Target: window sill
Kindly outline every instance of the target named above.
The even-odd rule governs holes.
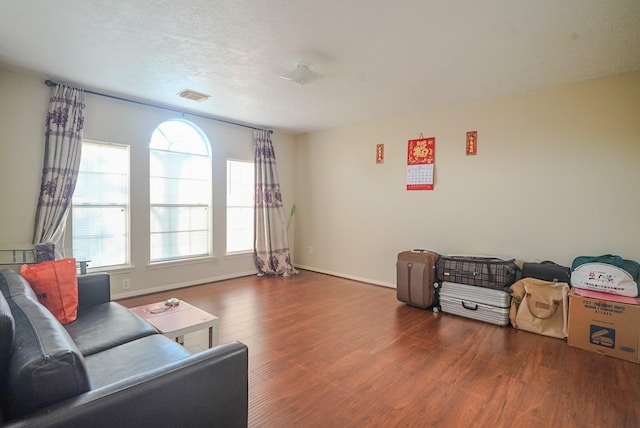
[[[193,258],[174,260],[157,262],[150,263],[146,266],[150,269],[159,269],[172,267],[186,265],[201,264],[214,262],[218,258],[215,256],[207,256],[203,257]]]
[[[87,268],[87,274],[95,273],[100,272],[106,272],[112,274],[120,274],[129,273],[135,270],[135,266],[131,265],[108,266],[102,267],[91,267],[90,264]]]
[[[244,258],[249,257],[253,257],[254,251],[252,250],[248,250],[246,251],[230,252],[225,254],[225,259]]]

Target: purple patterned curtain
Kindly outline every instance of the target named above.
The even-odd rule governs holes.
[[[36,213],[33,241],[34,244],[54,244],[56,248],[62,248],[65,225],[77,179],[81,153],[84,118],[83,111],[85,107],[85,94],[82,90],[62,85],[53,87],[46,121],[45,134],[45,154],[39,201]]]
[[[258,275],[287,276],[297,273],[292,264],[288,242],[286,219],[283,207],[280,185],[276,168],[275,154],[269,131],[263,130],[254,131],[255,169],[256,190],[255,201],[255,239],[254,254]]]

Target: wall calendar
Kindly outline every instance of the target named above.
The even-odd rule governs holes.
[[[435,137],[421,138],[414,140],[408,140],[407,170],[406,185],[406,190],[434,190],[434,184],[435,145]]]

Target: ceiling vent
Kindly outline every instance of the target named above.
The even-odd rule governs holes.
[[[296,69],[291,72],[280,75],[281,78],[295,82],[299,84],[306,84],[317,79],[322,77],[322,75],[310,69],[308,64],[301,62],[298,64]]]
[[[187,89],[177,93],[180,97],[195,101],[200,102],[204,101],[210,98],[210,95],[205,94],[195,91]]]

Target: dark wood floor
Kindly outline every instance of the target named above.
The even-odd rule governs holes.
[[[220,317],[220,342],[241,341],[249,346],[249,426],[257,427],[639,427],[640,423],[640,365],[569,347],[565,341],[406,306],[396,300],[395,290],[302,270],[299,275],[287,278],[247,277],[122,300],[129,307],[176,296]]]

